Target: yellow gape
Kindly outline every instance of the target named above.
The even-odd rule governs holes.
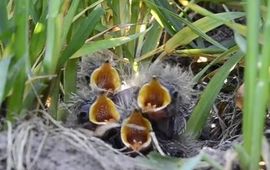
[[[114,69],[109,61],[104,62],[99,68],[95,69],[91,75],[90,84],[90,86],[99,88],[113,93],[118,90],[121,86],[121,82],[120,77],[118,73],[115,68]]]
[[[139,92],[137,100],[138,105],[142,110],[142,112],[156,112],[161,110],[168,106],[171,102],[171,97],[169,92],[159,81],[154,75],[152,79],[149,83],[147,83],[142,86]]]
[[[125,119],[121,128],[121,138],[123,143],[129,148],[130,148],[135,151],[139,151],[145,149],[150,146],[151,142],[151,137],[150,132],[152,131],[152,127],[150,122],[145,118],[142,115],[139,111],[135,110],[126,120]]]
[[[89,110],[89,119],[92,123],[100,125],[103,125],[111,122],[118,122],[120,119],[120,113],[118,112],[114,103],[112,100],[105,96],[105,94],[101,94],[103,95],[98,96],[96,100],[91,106]]]

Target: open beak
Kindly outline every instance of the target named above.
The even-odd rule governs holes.
[[[132,149],[135,151],[139,151],[145,149],[149,147],[151,143],[151,137],[150,132],[152,131],[152,127],[150,122],[145,118],[142,115],[139,111],[135,110],[126,120],[125,119],[121,128],[121,137],[122,141],[127,147]]]
[[[137,100],[138,105],[142,110],[142,112],[156,112],[161,110],[168,106],[171,102],[171,97],[169,92],[159,81],[154,75],[152,79],[149,83],[147,83],[142,86],[139,92]]]
[[[118,90],[121,86],[121,82],[120,77],[116,69],[112,67],[111,63],[108,61],[104,62],[99,68],[95,69],[91,75],[90,84],[90,86],[98,87],[99,88],[110,92],[114,92]]]
[[[120,119],[120,114],[117,110],[115,105],[113,101],[107,97],[106,96],[105,94],[101,94],[101,95],[97,97],[96,101],[92,104],[89,110],[89,120],[93,123],[99,125],[103,125],[109,123],[118,122]]]

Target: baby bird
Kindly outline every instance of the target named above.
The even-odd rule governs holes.
[[[118,122],[121,127],[119,130],[119,136],[123,145],[135,151],[141,151],[150,146],[151,141],[150,132],[155,133],[159,141],[170,141],[178,138],[181,133],[185,130],[185,123],[189,113],[189,109],[192,102],[191,96],[193,92],[192,72],[183,72],[181,68],[177,66],[173,66],[162,62],[157,62],[152,64],[148,67],[141,67],[137,73],[133,72],[130,65],[124,64],[119,61],[113,59],[111,52],[107,52],[111,55],[101,52],[94,57],[88,57],[83,59],[79,69],[78,78],[78,91],[73,100],[70,105],[71,112],[75,112],[82,123],[91,123],[98,126],[108,124],[112,122]]]
[[[120,119],[120,115],[116,108],[116,107],[113,101],[104,94],[100,94],[95,101],[90,107],[89,112],[89,121],[93,123],[98,125],[102,125],[106,124],[110,122],[118,122]]]
[[[113,68],[109,60],[106,60],[101,66],[94,70],[92,74],[91,75],[90,82],[90,86],[93,88],[97,88],[101,90],[113,93],[120,89],[121,85],[121,81],[118,73],[115,68]]]
[[[121,137],[122,141],[128,148],[132,148],[135,151],[140,151],[149,147],[151,142],[151,138],[150,133],[152,131],[152,127],[150,121],[143,117],[141,113],[137,110],[134,110],[128,118],[124,120],[124,121],[121,128]]]
[[[171,97],[167,88],[164,87],[159,81],[155,75],[153,75],[152,80],[148,83],[144,84],[140,89],[138,96],[137,103],[138,101],[138,105],[142,110],[142,112],[156,112],[161,110],[167,107],[171,102]]]

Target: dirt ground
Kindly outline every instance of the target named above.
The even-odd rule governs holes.
[[[76,169],[79,170],[83,169],[104,170],[117,170],[138,169],[142,170],[151,169],[151,167],[140,160],[133,158],[127,156],[114,149],[109,145],[97,138],[92,136],[91,132],[87,130],[67,128],[63,127],[59,122],[55,122],[50,116],[44,113],[43,119],[34,115],[29,119],[19,123],[14,127],[9,126],[7,131],[0,133],[0,169],[17,169],[24,170],[22,169],[33,170],[72,170]]]

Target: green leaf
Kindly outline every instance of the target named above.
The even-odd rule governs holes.
[[[7,30],[8,23],[7,10],[6,8],[7,4],[7,0],[2,0],[2,2],[0,4],[0,22],[1,20],[0,27],[0,35]]]
[[[154,0],[155,2],[155,3],[160,11],[160,14],[163,15],[163,16],[170,25],[175,31],[175,33],[182,28],[182,24],[179,20],[175,19],[175,17],[171,15],[172,13],[175,14],[177,13],[170,5],[168,1],[160,0]]]
[[[97,41],[88,43],[86,44],[75,53],[71,58],[76,58],[82,56],[91,54],[97,51],[110,48],[119,46],[133,40],[137,38],[141,35],[145,34],[149,29],[143,32],[139,33],[138,33],[128,36],[121,37],[115,38],[113,38],[102,40]]]
[[[151,166],[153,169],[160,170],[168,169],[169,170],[179,170],[181,166],[183,163],[184,162],[180,159],[167,156],[162,156],[158,153],[156,152],[152,152],[147,155],[148,159],[144,159],[142,157],[141,160],[142,162],[147,164]]]
[[[234,31],[234,38],[236,43],[240,49],[243,53],[246,53],[247,49],[247,42],[245,38],[241,35]]]
[[[15,51],[15,60],[20,63],[22,63],[23,64],[19,66],[20,71],[16,77],[14,85],[12,94],[9,98],[8,105],[8,114],[7,116],[9,120],[13,120],[13,114],[16,113],[16,114],[20,113],[22,107],[24,91],[26,76],[26,72],[30,69],[29,50],[29,43],[28,38],[29,26],[28,22],[29,10],[29,0],[23,0],[25,1],[17,0],[15,2],[15,21],[16,25],[15,38],[15,46],[13,50]]]
[[[165,47],[164,48],[167,53],[170,53],[177,48],[177,47],[186,45],[188,44],[195,39],[199,37],[199,35],[192,31],[190,27],[186,27],[182,29],[177,33],[170,39],[165,43]],[[203,18],[198,20],[193,23],[193,26],[198,28],[199,29],[204,32],[207,32],[225,23],[222,22],[224,21],[216,20],[212,19],[214,18],[209,17],[205,17]],[[238,18],[244,16],[244,13],[240,12],[227,12],[223,13],[215,14],[215,16],[224,18],[230,20]]]
[[[90,34],[91,34],[100,18],[103,13],[103,9],[101,8],[97,8],[91,12],[88,17],[84,19],[84,20],[77,31],[74,35],[67,47],[65,49],[59,61],[58,66],[59,67],[63,66],[63,65],[77,50],[81,48]]]
[[[203,75],[211,66],[215,64],[221,60],[226,58],[239,50],[240,49],[236,46],[233,47],[220,55],[216,58],[213,60],[198,73],[194,76],[193,80],[194,82],[198,82]]]
[[[40,11],[41,11],[39,7],[40,4],[38,3],[42,3],[41,1],[31,0],[30,0],[30,4],[31,4],[29,7],[29,14],[31,15],[31,19],[32,18],[34,23],[36,24],[38,21],[40,16],[38,15],[40,15]]]
[[[75,93],[76,89],[77,73],[78,59],[71,59],[67,61],[64,72],[64,93],[65,91],[64,100],[67,101],[68,101],[69,97],[71,93]]]
[[[242,145],[238,144],[234,146],[235,149],[238,155],[238,156],[240,159],[239,158],[241,168],[243,169],[247,169],[248,165],[250,161],[250,155],[248,155],[246,151],[243,147]]]
[[[162,14],[160,10],[157,5],[153,2],[155,0],[148,0],[144,2],[148,5],[147,6],[153,11],[151,11],[153,16],[154,16],[156,20],[160,23],[161,26],[165,28],[167,32],[171,35],[174,35],[176,32],[175,28],[173,28],[173,27],[169,22],[165,16],[163,15]]]
[[[244,90],[244,99],[243,122],[243,130],[244,148],[247,154],[250,155],[250,159],[247,169],[251,170],[255,169],[259,169],[259,165],[261,149],[260,148],[261,146],[262,132],[264,125],[263,121],[266,108],[262,108],[262,104],[264,103],[264,99],[269,91],[265,91],[258,88],[265,88],[265,82],[260,81],[262,80],[258,76],[258,60],[260,55],[260,47],[258,42],[260,31],[260,1],[254,1],[248,0],[247,3],[247,40],[247,54],[245,59],[244,82],[245,85]],[[260,87],[259,81],[264,86]],[[265,68],[259,68],[259,72]],[[267,60],[269,61],[269,56],[267,56]],[[270,7],[268,3],[268,9]],[[264,65],[266,63],[260,63]],[[267,77],[269,82],[269,75],[268,77]],[[256,106],[257,103],[260,106]],[[269,38],[268,36],[264,38]],[[269,48],[269,46],[265,48]]]
[[[260,168],[259,163],[261,160],[262,152],[262,140],[264,135],[267,110],[269,107],[269,80],[270,74],[269,70],[270,66],[270,62],[269,58],[270,54],[270,29],[270,5],[268,2],[267,11],[268,11],[265,23],[263,30],[264,40],[262,48],[257,42],[259,35],[260,25],[259,27],[260,13],[260,1],[248,1],[248,10],[253,10],[248,12],[248,27],[247,48],[247,56],[244,81],[245,85],[244,92],[246,98],[244,98],[244,120],[248,120],[245,124],[243,129],[244,133],[244,147],[250,156],[249,168],[249,170],[258,169]],[[250,104],[250,107],[245,105]],[[250,118],[246,119],[248,115]],[[253,80],[255,82],[250,82]],[[251,88],[254,87],[255,89]]]
[[[57,111],[59,101],[60,91],[60,76],[58,76],[54,79],[53,79],[51,83],[49,96],[50,98],[50,104],[51,102],[49,109],[48,109],[49,111],[52,115],[54,119],[59,120],[58,118]]]
[[[149,30],[150,31],[146,33],[145,38],[142,49],[141,55],[145,54],[150,51],[153,50],[158,47],[160,39],[162,32],[163,29],[162,28],[158,23],[156,20],[153,24],[153,27]]]
[[[199,154],[191,158],[187,159],[186,160],[182,166],[181,166],[180,170],[190,170],[195,169],[197,165],[201,162],[202,158],[203,155],[201,154]]]
[[[203,153],[200,153],[193,157],[187,158],[181,158],[181,159],[168,156],[162,156],[158,153],[156,152],[152,152],[147,155],[148,159],[142,158],[136,158],[138,159],[144,164],[151,166],[153,169],[160,170],[168,169],[169,170],[187,170],[200,169],[200,167],[205,167],[206,163],[207,163],[215,169],[220,170],[222,170],[222,167],[217,163],[213,160],[207,155]]]
[[[81,17],[89,10],[92,8],[93,8],[104,1],[105,0],[98,0],[94,2],[90,5],[91,6],[86,7],[80,12],[75,16],[74,17],[72,23],[73,21],[73,23]]]
[[[44,48],[44,46],[46,42],[46,30],[45,21],[41,22],[37,22],[37,24],[36,24],[33,32],[32,37],[30,44],[30,49],[31,65],[34,63]]]
[[[163,6],[158,6],[158,7],[162,12],[165,17],[166,15],[167,20],[169,20],[171,22],[176,23],[171,25],[176,28],[178,27],[180,28],[176,29],[177,31],[181,28],[179,23],[181,23],[185,24],[195,33],[199,36],[203,38],[207,41],[216,46],[219,48],[223,49],[224,50],[228,50],[224,46],[209,36],[203,31],[199,28],[195,26],[188,20],[187,19],[175,14],[176,13],[172,12],[166,8],[162,7]],[[164,5],[167,6],[169,5]],[[179,26],[176,26],[177,25]]]
[[[12,58],[2,58],[4,59],[0,60],[0,81],[1,79],[0,84],[0,107],[1,105],[1,104],[5,96],[4,97],[5,93],[5,88],[7,84],[8,71],[11,59]]]
[[[40,7],[38,12],[40,12],[40,16],[38,20],[36,21],[33,32],[31,36],[30,45],[30,55],[31,65],[36,62],[36,60],[40,55],[40,54],[44,49],[45,48],[44,46],[46,42],[47,21],[48,5],[48,1],[39,1],[36,3],[40,3]]]
[[[62,17],[63,16],[59,15],[59,11],[61,4],[61,0],[49,0],[49,6],[47,24],[47,31],[46,44],[46,48],[44,60],[44,65],[45,73],[52,74],[55,72],[58,60],[59,60],[59,56],[61,48],[61,39],[60,41],[61,35]]]
[[[130,11],[131,9],[130,23],[135,23],[135,25],[130,28],[129,33],[129,34],[133,34],[137,32],[138,30],[138,28],[141,28],[145,25],[140,25],[139,23],[143,22],[143,19],[146,18],[147,18],[147,9],[143,6],[145,5],[140,5],[140,1],[132,1]],[[139,41],[137,41],[137,45],[135,40],[127,43],[127,50],[129,51],[130,55],[130,61],[132,61],[136,55],[136,48],[137,50],[139,45],[140,46],[141,45]],[[139,14],[141,15],[139,18]],[[123,15],[125,15],[124,13]]]
[[[64,24],[63,28],[62,39],[61,44],[64,45],[64,41],[66,40],[66,37],[70,29],[70,27],[73,21],[73,19],[76,13],[77,9],[78,6],[80,1],[78,0],[73,0],[71,4],[70,9],[69,9],[67,14],[64,18],[64,20],[63,24]]]
[[[224,81],[227,77],[231,71],[232,69],[239,61],[243,56],[242,52],[237,52],[228,59],[224,64],[217,72],[211,80],[204,91],[203,92],[198,103],[194,109],[190,118],[187,123],[187,128],[186,133],[193,136],[193,137],[197,137],[199,136],[201,131],[205,125],[211,109],[216,98],[224,83]]]

